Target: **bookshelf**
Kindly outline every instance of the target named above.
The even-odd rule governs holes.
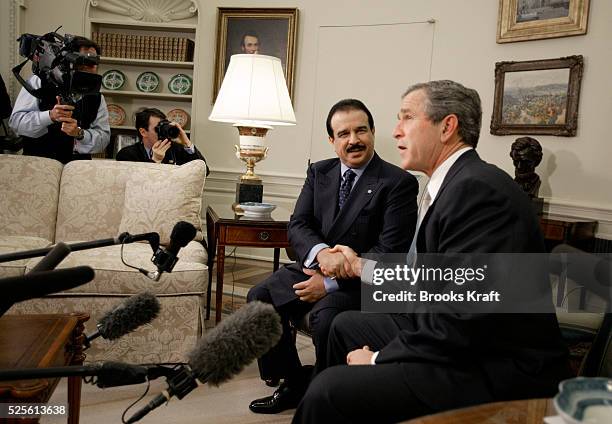
[[[188,124],[184,128],[191,138],[194,132],[191,126],[194,109],[197,83],[196,72],[197,65],[198,10],[196,0],[175,0],[170,8],[165,0],[149,0],[145,8],[140,0],[124,0],[119,4],[115,1],[103,0],[87,1],[84,33],[102,46],[102,54],[98,70],[100,76],[111,70],[120,71],[125,77],[125,82],[121,88],[114,90],[102,88],[107,104],[120,106],[125,112],[125,121],[120,123],[111,123],[112,143],[118,134],[130,134],[137,136],[134,126],[136,112],[145,107],[155,107],[167,114],[172,109],[183,109],[190,117]],[[184,94],[176,94],[169,89],[169,81],[178,74],[183,74],[192,79],[191,92]],[[137,84],[138,77],[144,72],[153,72],[159,79],[159,85],[154,92],[140,91]]]

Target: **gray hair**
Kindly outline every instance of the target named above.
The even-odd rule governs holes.
[[[463,142],[475,148],[477,145],[481,128],[482,112],[480,97],[475,90],[467,88],[456,82],[448,80],[440,80],[421,83],[410,86],[402,96],[402,98],[414,91],[421,90],[425,92],[427,98],[425,106],[425,113],[428,118],[435,123],[441,122],[444,117],[453,114],[457,116],[459,124],[458,132]]]

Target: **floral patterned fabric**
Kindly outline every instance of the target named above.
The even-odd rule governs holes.
[[[119,232],[142,233],[154,231],[159,233],[161,244],[168,244],[173,227],[179,221],[186,221],[193,224],[199,233],[199,240],[202,240],[201,209],[206,169],[205,163],[201,160],[195,160],[180,166],[176,166],[169,170],[166,168],[141,170],[135,169],[127,180],[125,190],[125,199]]]
[[[38,237],[20,236],[0,235],[0,253],[3,254],[27,250],[37,249],[47,247],[51,245],[51,241]],[[30,259],[22,259],[22,260],[0,263],[0,278],[24,275],[26,265]]]
[[[62,163],[51,159],[18,155],[0,154],[0,172],[2,179],[0,186],[0,234],[8,236],[23,236],[36,237],[48,240],[54,240],[59,190],[59,184],[62,173]]]

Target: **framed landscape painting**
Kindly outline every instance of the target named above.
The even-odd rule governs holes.
[[[520,134],[536,134],[570,136],[576,136],[580,86],[583,69],[583,56],[570,56],[565,58],[514,62],[497,62],[495,68],[495,94],[493,112],[491,123],[491,134],[497,135]]]
[[[588,20],[589,0],[499,0],[497,43],[503,43],[579,35],[586,34]]]

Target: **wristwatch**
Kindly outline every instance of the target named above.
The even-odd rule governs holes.
[[[85,133],[83,129],[79,127],[78,128],[78,133],[76,137],[74,138],[77,140],[83,140]]]

